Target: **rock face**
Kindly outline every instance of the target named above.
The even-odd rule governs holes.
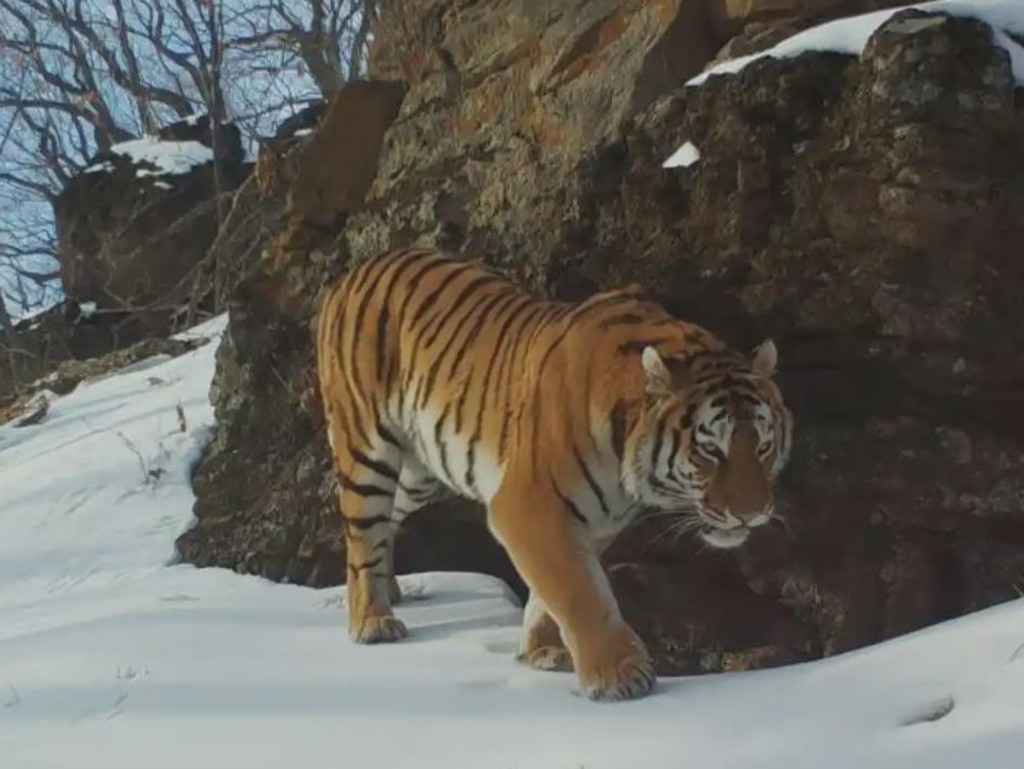
[[[409,242],[433,243],[483,257],[538,292],[570,299],[631,280],[641,283],[678,316],[703,323],[743,348],[773,335],[782,351],[782,386],[798,420],[794,457],[779,496],[786,522],[735,553],[706,552],[687,540],[672,542],[644,523],[622,537],[606,560],[627,615],[653,647],[662,672],[744,669],[835,653],[1014,597],[1024,564],[1024,308],[1018,296],[1024,270],[1016,245],[1024,235],[1024,181],[1015,171],[1024,159],[1024,108],[1006,54],[981,22],[903,11],[874,34],[861,60],[829,53],[755,62],[735,76],[713,77],[702,87],[678,89],[692,65],[666,53],[682,44],[691,3],[505,2],[497,4],[421,2],[421,15],[380,29],[374,72],[406,85],[367,84],[331,105],[315,137],[283,158],[283,229],[236,295],[213,391],[220,431],[195,476],[197,525],[178,541],[184,558],[317,586],[342,579],[340,531],[313,373],[310,323],[319,291],[352,260]],[[399,569],[474,568],[508,577],[510,566],[465,505],[417,516],[399,546]],[[700,161],[687,168],[662,168],[662,162],[686,140],[700,149]],[[352,174],[331,152],[374,158]]]
[[[53,203],[65,302],[18,325],[14,339],[0,338],[0,395],[8,395],[66,361],[93,358],[147,339],[161,337],[172,331],[182,310],[194,319],[197,310],[212,311],[227,292],[215,290],[228,281],[238,282],[230,268],[247,260],[238,241],[251,234],[252,221],[232,217],[232,193],[248,175],[252,165],[246,162],[238,128],[222,124],[214,134],[204,116],[167,125],[154,137],[119,145],[120,150],[98,153],[83,172],[72,178]],[[220,251],[207,258],[217,239],[222,240]],[[225,245],[233,247],[231,259],[223,255]],[[187,158],[205,161],[193,165]],[[142,159],[147,152],[155,162]]]
[[[221,125],[214,136],[208,123],[202,118],[178,122],[163,128],[155,139],[128,143],[169,158],[188,156],[190,152],[203,162],[182,161],[180,167],[171,172],[161,161],[151,162],[129,152],[115,151],[99,153],[84,172],[71,179],[54,204],[62,282],[65,293],[71,300],[95,302],[100,312],[119,313],[122,337],[117,344],[131,343],[145,334],[165,332],[173,305],[187,299],[190,293],[183,284],[207,252],[217,232],[218,216],[228,209],[230,193],[245,179],[252,167],[245,162],[239,131],[234,125]]]

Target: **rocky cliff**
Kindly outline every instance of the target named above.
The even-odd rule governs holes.
[[[208,292],[193,288],[218,286],[215,266],[227,261],[233,264],[243,261],[239,247],[228,261],[207,258],[220,233],[237,230],[221,225],[230,213],[234,190],[248,177],[252,164],[245,161],[239,128],[227,123],[212,130],[205,116],[198,116],[166,125],[154,136],[122,143],[95,155],[81,172],[71,178],[53,202],[61,280],[65,301],[17,326],[13,340],[0,337],[0,397],[11,394],[64,361],[97,357],[148,338],[165,336],[186,314],[194,320],[197,308],[212,312],[216,306]]]
[[[93,157],[84,171],[71,179],[54,202],[62,285],[69,300],[94,304],[96,313],[117,315],[133,336],[166,331],[169,316],[190,296],[185,283],[210,248],[229,205],[232,193],[252,171],[245,159],[239,129],[231,124],[218,125],[215,132],[201,115],[163,127],[157,135],[120,144]]]
[[[695,67],[687,40],[696,4],[623,2],[481,3],[435,1],[379,29],[373,82],[352,84],[330,105],[312,138],[265,164],[278,196],[280,228],[237,291],[213,389],[219,432],[195,475],[197,525],[177,541],[184,559],[306,584],[334,584],[343,577],[340,533],[312,363],[310,322],[318,294],[350,261],[412,241],[482,256],[539,293],[573,299],[627,281],[639,281],[677,315],[706,324],[741,347],[774,335],[782,354],[782,385],[798,419],[796,450],[780,496],[786,523],[736,553],[706,552],[641,525],[623,537],[606,561],[627,613],[653,646],[662,672],[751,668],[834,653],[1013,597],[1024,570],[1024,307],[1018,298],[1024,267],[1017,254],[1023,231],[1024,103],[1007,54],[986,23],[904,11],[875,31],[861,58],[824,53],[755,61],[736,75],[712,77],[700,87],[681,87],[721,46],[708,44]],[[399,544],[399,569],[480,569],[516,582],[508,563],[467,504],[415,516]],[[700,157],[688,167],[662,168],[663,161],[688,140]]]

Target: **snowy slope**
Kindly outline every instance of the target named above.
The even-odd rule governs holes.
[[[152,361],[60,397],[41,426],[0,428],[0,769],[147,768],[426,767],[497,769],[774,768],[1008,769],[1022,766],[1024,742],[1024,602],[1007,605],[882,645],[819,663],[778,670],[661,681],[657,693],[646,700],[615,705],[591,703],[571,694],[572,676],[526,670],[512,661],[519,612],[502,583],[474,574],[404,576],[404,587],[423,595],[399,608],[412,637],[392,646],[358,647],[348,641],[337,589],[318,591],[173,564],[173,538],[190,523],[192,498],[187,476],[213,421],[207,400],[215,343],[176,359]],[[187,431],[178,430],[177,404],[186,415]],[[222,319],[203,330],[219,334]]]
[[[1011,35],[1024,35],[1024,0],[933,0],[840,19],[805,30],[782,41],[770,49],[723,62],[692,78],[686,85],[695,86],[703,84],[709,76],[736,73],[752,62],[764,57],[789,58],[811,51],[828,51],[860,56],[873,32],[896,13],[907,8],[976,19],[988,23],[993,29],[994,42],[1008,52],[1013,73],[1019,83],[1024,84],[1024,47],[1015,41]]]

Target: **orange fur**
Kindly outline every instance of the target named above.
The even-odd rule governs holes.
[[[633,287],[601,294],[575,305],[532,298],[491,270],[430,249],[410,248],[379,256],[354,267],[324,298],[318,320],[316,349],[322,397],[339,483],[339,505],[346,524],[350,634],[361,643],[398,640],[408,632],[390,607],[399,596],[392,569],[393,538],[402,520],[431,499],[446,493],[461,494],[487,504],[489,525],[532,591],[521,660],[540,668],[574,668],[583,691],[593,699],[623,699],[645,695],[655,683],[645,646],[623,620],[599,560],[600,550],[644,507],[674,513],[678,527],[694,526],[713,546],[733,547],[772,515],[772,482],[788,456],[792,419],[770,377],[774,364],[774,346],[763,346],[753,360],[741,356],[704,329],[674,319]]]

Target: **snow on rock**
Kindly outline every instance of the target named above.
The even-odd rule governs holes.
[[[697,162],[701,156],[697,147],[691,142],[687,141],[681,146],[663,163],[662,167],[667,168],[682,167],[686,168],[691,166]]]
[[[1024,35],[1024,0],[935,0],[934,2],[918,3],[836,20],[801,32],[764,51],[723,62],[688,80],[686,86],[698,86],[714,75],[734,74],[762,57],[789,58],[811,51],[834,52],[860,56],[873,33],[896,13],[907,8],[914,8],[924,11],[973,18],[987,23],[993,28],[995,43],[1006,49],[1010,57],[1013,74],[1019,83],[1024,84],[1024,49],[1010,35]]]
[[[147,137],[113,145],[109,150],[113,153],[129,157],[133,164],[147,163],[157,167],[155,169],[145,168],[137,168],[137,177],[182,174],[187,173],[197,166],[214,161],[212,148],[194,140],[180,141],[163,140],[155,137]],[[113,170],[113,165],[108,160],[86,167],[85,173],[104,170],[108,171]]]
[[[175,563],[172,542],[191,521],[190,469],[214,425],[207,394],[224,317],[189,332],[215,341],[177,358],[159,357],[54,398],[38,425],[0,428],[0,765],[6,769],[182,769],[317,767],[600,769],[707,767],[717,769],[1016,769],[1024,752],[1024,601],[1018,601],[833,659],[776,670],[661,680],[655,695],[635,703],[597,704],[572,695],[573,675],[532,671],[513,662],[521,611],[506,586],[493,578],[470,574],[406,574],[400,581],[409,598],[396,611],[412,630],[410,638],[394,645],[360,646],[348,641],[340,589],[316,590]]]

